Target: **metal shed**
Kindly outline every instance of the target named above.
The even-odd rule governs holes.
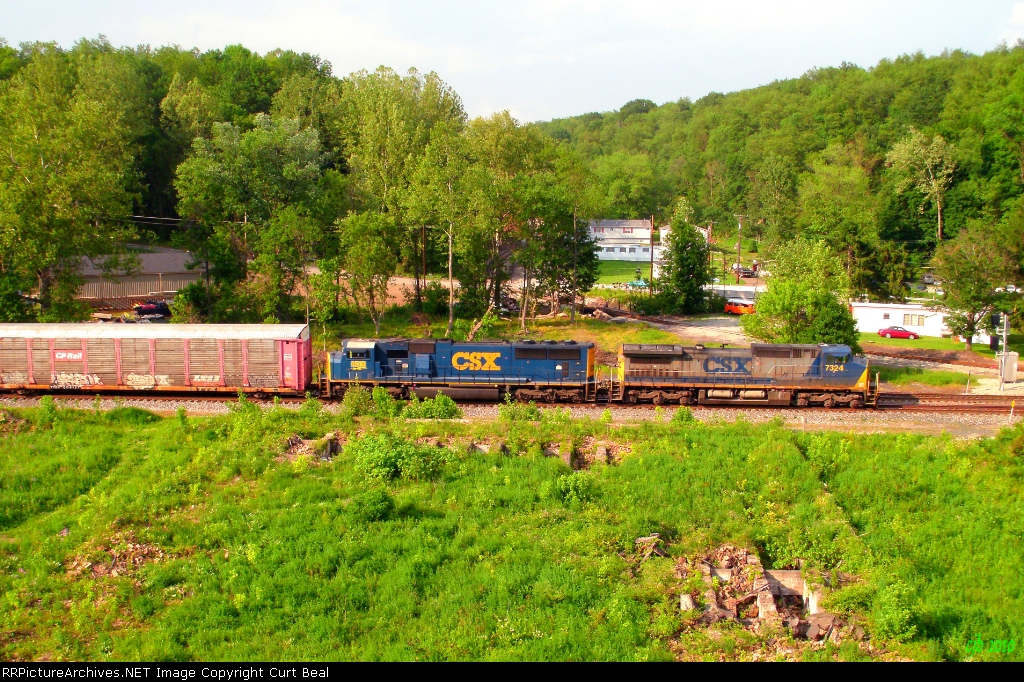
[[[312,368],[312,355],[308,325],[290,325],[0,324],[0,390],[40,390],[63,389],[97,391],[208,391],[301,394],[309,384]]]

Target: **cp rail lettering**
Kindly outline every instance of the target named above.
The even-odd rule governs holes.
[[[498,371],[502,368],[494,362],[500,357],[501,353],[480,353],[476,352],[470,353],[461,352],[453,355],[452,360],[452,365],[456,370],[486,371]]]

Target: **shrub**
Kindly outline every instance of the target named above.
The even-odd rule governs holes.
[[[910,639],[916,634],[917,628],[912,623],[914,616],[912,604],[912,592],[906,584],[897,580],[880,590],[876,597],[872,614],[874,635],[884,640],[903,641]]]
[[[460,419],[464,414],[451,397],[439,393],[432,399],[419,400],[414,394],[409,402],[401,412],[402,416],[409,419]]]
[[[378,488],[362,493],[355,498],[352,507],[352,513],[356,518],[368,522],[382,521],[391,518],[395,510],[395,503],[393,498],[386,490]]]
[[[501,421],[511,422],[520,421],[539,421],[543,418],[541,412],[534,402],[526,403],[520,403],[513,400],[510,394],[506,394],[504,403],[498,406],[498,414]]]
[[[342,403],[342,413],[351,418],[367,415],[372,411],[374,404],[370,393],[366,388],[357,385],[348,389],[344,395]]]
[[[696,421],[691,409],[686,406],[680,406],[673,414],[671,419],[672,423],[689,425],[695,423]]]
[[[429,480],[438,476],[447,462],[447,452],[439,448],[420,447],[399,437],[389,434],[374,434],[355,440],[347,446],[346,452],[354,457],[356,467],[366,478],[384,483],[400,476],[415,480]]]
[[[187,413],[187,409],[183,406],[179,406],[176,410],[176,418],[180,428],[185,431],[189,430],[189,425]]]
[[[323,408],[322,403],[309,392],[306,392],[305,399],[298,412],[302,416],[308,418],[317,418],[322,412]]]
[[[58,410],[55,402],[52,396],[45,396],[40,399],[37,414],[37,418],[39,426],[52,426],[56,419]]]
[[[585,504],[593,499],[595,491],[594,478],[590,473],[578,471],[556,478],[554,489],[559,498],[566,504]]]
[[[400,408],[398,404],[390,394],[387,388],[381,386],[373,387],[372,395],[373,409],[374,416],[379,419],[391,419],[398,415]]]

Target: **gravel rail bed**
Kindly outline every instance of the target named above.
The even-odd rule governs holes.
[[[960,412],[914,412],[869,410],[774,408],[698,408],[691,408],[694,418],[706,423],[731,423],[739,418],[757,424],[781,418],[788,427],[806,430],[851,430],[861,432],[908,432],[938,434],[944,431],[959,437],[973,438],[993,435],[1009,424],[1008,415]],[[103,411],[121,407],[135,407],[161,414],[172,414],[181,406],[191,415],[222,415],[230,413],[229,402],[167,398],[105,398],[100,400],[99,409]],[[670,419],[678,407],[665,407],[661,413],[650,407],[617,406],[611,410],[613,424]],[[497,419],[499,406],[493,404],[462,404],[465,419],[472,420]],[[583,406],[576,405],[557,408],[540,407],[543,409],[568,409],[572,417],[598,419],[607,407],[603,405]],[[54,398],[59,407],[91,410],[96,408],[96,400],[84,397]],[[0,407],[37,407],[40,398],[0,397]],[[339,402],[323,403],[325,411],[336,413],[342,408]],[[281,402],[281,409],[297,410],[302,402]],[[271,401],[255,403],[266,410],[274,406]],[[1014,424],[1019,424],[1022,416],[1014,416]]]

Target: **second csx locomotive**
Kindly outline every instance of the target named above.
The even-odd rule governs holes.
[[[412,393],[424,398],[441,392],[456,398],[484,400],[512,399],[550,402],[612,402],[669,404],[859,407],[873,404],[877,388],[871,378],[868,360],[855,356],[847,345],[753,344],[749,348],[717,349],[671,345],[621,345],[616,365],[603,372],[596,370],[594,344],[571,341],[459,342],[446,339],[346,339],[340,351],[328,353],[327,368],[321,379],[321,393],[328,397],[341,395],[353,385],[386,387],[396,398],[407,397]]]

